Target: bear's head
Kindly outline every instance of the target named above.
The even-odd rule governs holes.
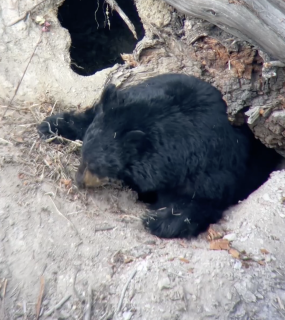
[[[115,180],[120,180],[120,173],[127,168],[138,155],[145,141],[145,133],[139,130],[131,130],[130,119],[126,119],[124,110],[124,106],[120,106],[117,95],[117,91],[115,85],[108,85],[103,92],[100,102],[96,107],[98,110],[92,123],[87,130],[83,140],[81,156],[81,162],[76,175],[76,182],[79,187],[96,187],[104,185]]]

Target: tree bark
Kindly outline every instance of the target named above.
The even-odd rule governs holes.
[[[230,33],[255,45],[269,55],[270,60],[279,60],[285,63],[285,5],[284,1],[278,0],[260,0],[256,1],[248,0],[164,0],[169,4],[181,12],[197,17],[202,18],[216,25],[225,31]]]

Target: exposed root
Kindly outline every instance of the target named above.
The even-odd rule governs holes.
[[[126,24],[132,33],[134,35],[135,39],[138,39],[137,34],[135,30],[135,28],[133,24],[124,12],[119,6],[115,0],[105,0],[105,2],[109,4],[112,9],[113,10],[114,10],[119,14],[122,19]]]

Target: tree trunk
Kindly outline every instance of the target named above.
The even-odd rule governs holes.
[[[247,52],[249,57],[245,57],[244,43],[233,53],[228,43],[218,40],[220,44],[216,44],[224,54],[218,54],[214,47],[212,51],[216,59],[216,64],[226,60],[224,55],[228,55],[228,67],[233,64],[235,70],[231,78],[227,80],[227,84],[224,83],[225,69],[218,74],[214,75],[217,86],[221,88],[229,107],[229,114],[233,115],[240,111],[250,108],[246,113],[249,117],[248,122],[255,135],[266,145],[274,148],[285,157],[285,110],[284,88],[285,80],[284,74],[285,58],[285,2],[280,0],[261,0],[257,1],[245,0],[176,0],[164,0],[179,11],[192,16],[204,19],[231,34],[246,41],[250,47]],[[208,25],[204,20],[199,32],[204,36],[204,46],[214,36],[207,31]],[[234,79],[237,75],[239,86],[235,88],[236,83]],[[206,62],[205,69],[210,65]]]
[[[255,45],[268,54],[271,59],[275,60],[279,60],[285,63],[285,3],[280,0],[260,0],[256,1],[248,0],[174,0],[164,0],[168,3],[180,11],[193,16],[204,19],[216,25],[222,29],[230,33]]]

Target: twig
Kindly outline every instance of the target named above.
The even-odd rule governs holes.
[[[62,213],[59,210],[56,206],[50,195],[49,196],[51,201],[56,211],[59,215],[65,219],[70,223],[74,230],[80,238],[81,239],[80,235],[73,222],[69,219]]]
[[[32,145],[28,154],[29,155],[30,155],[37,141],[35,140]]]
[[[0,310],[0,317],[2,317],[2,319],[5,319],[5,301],[6,289],[8,280],[6,278],[4,281],[3,290],[1,294],[0,295],[0,302],[2,299],[2,304],[0,306],[1,307]]]
[[[3,287],[2,298],[4,298],[6,293],[7,284],[8,280],[6,279],[5,279]]]
[[[50,316],[53,312],[61,307],[70,299],[71,295],[68,295],[65,297],[57,303],[57,304],[44,314],[46,316]]]
[[[42,301],[44,290],[44,278],[45,277],[41,276],[40,285],[40,291],[37,302],[36,307],[36,320],[40,319],[39,318],[41,307]]]
[[[44,141],[48,143],[49,143],[56,139],[59,139],[60,140],[69,142],[79,147],[82,147],[83,142],[82,142],[79,140],[74,141],[63,137],[61,136],[56,135],[53,137],[49,138]],[[50,132],[53,134],[56,134],[52,132]]]
[[[130,218],[140,221],[141,219],[141,218],[131,215],[123,215],[119,217],[123,219],[124,218]]]
[[[92,301],[92,288],[89,284],[88,291],[88,299],[86,307],[86,312],[84,318],[84,320],[90,320],[91,318]]]
[[[105,2],[109,4],[113,10],[117,11],[117,12],[125,23],[126,23],[128,27],[133,34],[136,40],[137,39],[138,39],[135,29],[134,25],[133,24],[127,16],[119,6],[115,0],[105,0]]]
[[[9,141],[2,138],[0,138],[0,143],[3,144],[9,144],[13,146],[13,145],[14,144]]]
[[[57,102],[56,100],[53,106],[51,111],[50,116],[52,115],[55,107],[57,103]]]
[[[76,282],[77,275],[79,271],[79,269],[77,269],[74,276],[73,283],[73,289],[74,293],[80,302],[83,302],[83,300],[77,290],[75,286]]]
[[[24,77],[29,66],[37,48],[40,43],[41,42],[43,33],[41,33],[40,37],[31,55],[24,71],[21,78],[20,79],[18,83],[13,96],[7,106],[1,119],[2,120],[4,119],[5,115],[12,103],[16,95]]]
[[[102,226],[100,227],[101,226],[95,228],[95,232],[99,231],[103,231],[112,230],[116,227],[112,226]]]
[[[276,67],[280,67],[281,68],[285,67],[285,64],[283,62],[277,61],[268,61],[270,62],[265,62],[263,65],[264,68]]]
[[[28,319],[27,318],[27,304],[25,300],[23,302],[23,310],[24,320]]]
[[[21,21],[22,20],[26,19],[27,16],[38,6],[48,0],[42,0],[42,1],[35,5],[30,9],[25,12],[18,18],[8,25],[8,27],[12,26]]]
[[[135,275],[137,271],[136,269],[135,269],[130,276],[127,281],[127,282],[124,287],[121,295],[120,300],[118,304],[116,312],[118,313],[121,309],[124,297],[127,289],[132,279]]]
[[[114,311],[109,311],[107,310],[104,314],[99,320],[108,320],[112,318],[114,314]]]

